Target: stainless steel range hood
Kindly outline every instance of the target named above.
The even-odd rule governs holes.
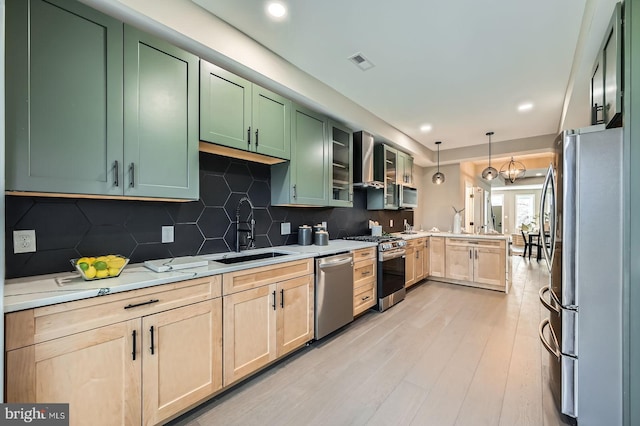
[[[373,135],[364,131],[354,132],[353,139],[354,146],[353,149],[353,171],[353,187],[359,187],[381,189],[384,187],[383,182],[374,180],[374,140]]]

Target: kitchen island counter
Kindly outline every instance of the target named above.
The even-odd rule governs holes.
[[[310,245],[306,246],[290,245],[244,251],[239,254],[257,254],[271,251],[287,253],[287,255],[231,264],[224,264],[213,260],[225,256],[236,256],[235,252],[194,256],[193,260],[207,260],[207,265],[203,266],[164,272],[155,272],[147,268],[142,264],[131,264],[125,267],[120,276],[111,278],[88,281],[83,280],[77,272],[66,272],[18,278],[5,280],[4,293],[4,312],[7,313],[109,294],[155,286],[258,267],[327,255],[375,246],[375,243],[340,240],[330,240],[327,246]],[[173,259],[165,259],[168,263]]]

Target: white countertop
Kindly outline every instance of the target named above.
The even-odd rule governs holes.
[[[446,232],[418,231],[413,231],[416,233],[409,234],[405,234],[400,232],[396,233],[392,233],[393,236],[402,238],[406,240],[434,236],[439,237],[452,238],[482,239],[501,240],[506,240],[510,239],[510,235],[498,234],[476,234],[462,233],[458,234]]]
[[[221,274],[234,271],[321,256],[368,247],[376,246],[376,243],[342,240],[330,240],[327,246],[311,245],[307,246],[291,245],[245,251],[241,254],[256,254],[270,251],[285,252],[289,255],[227,265],[217,262],[211,259],[237,255],[234,252],[197,256],[193,258],[209,260],[207,266],[163,272],[155,272],[139,264],[128,264],[118,277],[89,281],[82,280],[78,272],[66,272],[5,280],[4,293],[4,312],[6,313],[114,293],[171,283],[189,279]]]

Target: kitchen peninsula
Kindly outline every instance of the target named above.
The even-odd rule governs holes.
[[[423,240],[428,249],[424,251],[427,258],[428,270],[424,272],[425,276],[431,280],[495,290],[508,293],[511,282],[511,272],[508,247],[509,237],[501,234],[460,234],[436,232],[425,232],[421,231],[410,234],[402,233],[392,234],[407,240]],[[414,254],[419,257],[418,250]],[[409,252],[408,256],[414,255]],[[412,259],[407,263],[412,263]]]

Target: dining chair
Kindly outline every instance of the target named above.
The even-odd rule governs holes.
[[[524,246],[524,251],[522,257],[526,257],[527,255],[527,251],[529,248],[529,246],[528,239],[523,230],[521,230],[522,238],[523,236]]]
[[[528,258],[530,259],[532,252],[533,247],[536,247],[537,250],[536,255],[536,259],[538,262],[541,258],[542,251],[542,246],[540,240],[540,233],[539,230],[537,234],[530,233],[529,236],[529,254]]]

